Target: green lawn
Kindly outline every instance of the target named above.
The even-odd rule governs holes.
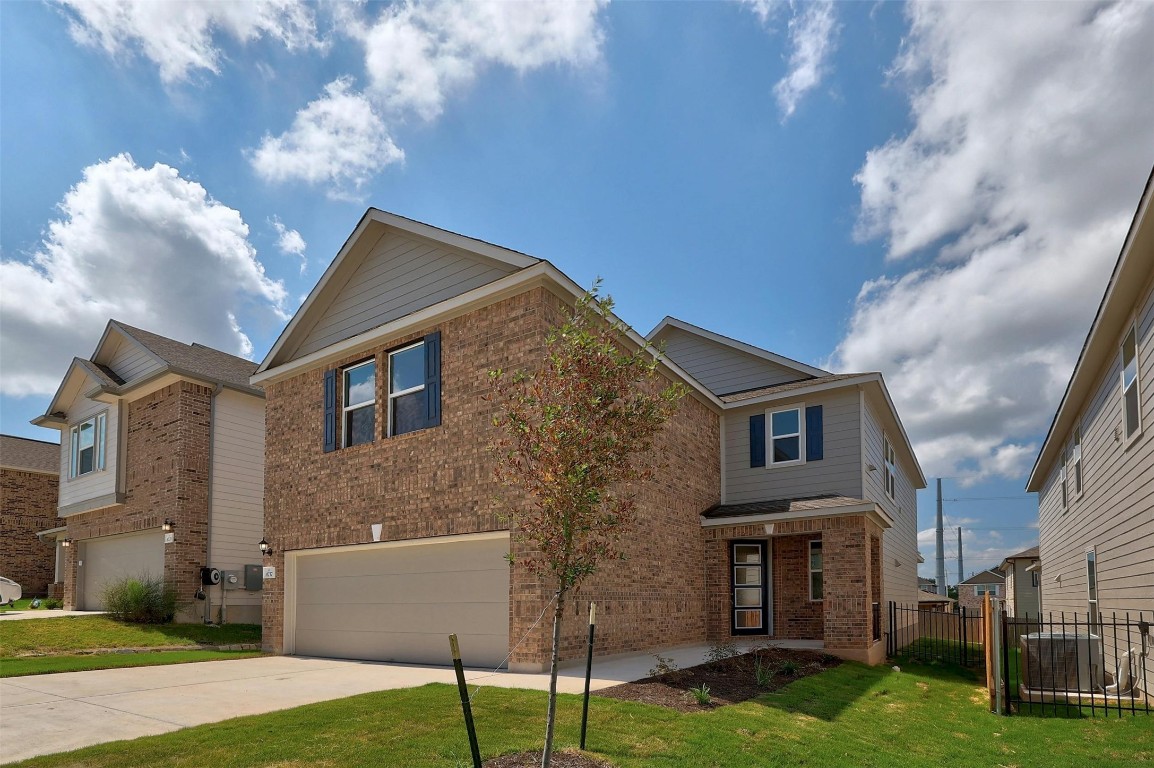
[[[6,603],[0,604],[0,613],[3,613],[11,611],[26,611],[31,610],[30,605],[33,599],[29,597],[15,601],[14,605],[10,606]],[[39,611],[43,609],[35,609]]]
[[[259,651],[197,651],[156,651],[124,654],[70,655],[0,659],[0,678],[103,669],[164,665],[208,661],[247,658],[262,655]]]
[[[1154,761],[1154,718],[1094,719],[1000,718],[985,711],[986,694],[971,674],[947,667],[909,666],[902,672],[848,664],[804,679],[760,699],[707,712],[683,714],[652,706],[595,698],[590,713],[589,747],[593,753],[621,768],[700,766],[706,768],[789,766],[892,766],[896,768],[994,766],[1119,766]],[[81,766],[97,768],[225,766],[229,768],[284,768],[302,766],[468,766],[468,746],[455,687],[432,684],[421,688],[370,694],[265,715],[241,718],[153,737],[105,745],[29,761],[27,766]],[[484,688],[473,699],[481,750],[486,757],[538,747],[542,739],[545,693]],[[558,746],[562,749],[577,745],[581,698],[560,696]]]
[[[262,628],[258,625],[233,624],[221,626],[195,624],[137,625],[120,623],[104,616],[63,616],[57,618],[38,620],[7,620],[0,623],[0,658],[16,656],[32,652],[43,654],[67,654],[89,649],[139,647],[144,648],[198,644],[218,644],[260,643]]]

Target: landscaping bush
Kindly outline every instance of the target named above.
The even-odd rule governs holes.
[[[162,624],[171,622],[176,612],[176,593],[172,588],[164,583],[163,579],[145,574],[134,577],[125,577],[110,583],[103,588],[103,599],[106,610],[113,619],[123,622],[145,624]]]
[[[61,609],[63,605],[62,600],[58,598],[48,598],[43,601],[43,608],[51,610]]]

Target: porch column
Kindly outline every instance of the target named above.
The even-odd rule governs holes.
[[[824,642],[826,650],[842,657],[868,663],[872,642],[871,558],[870,543],[865,517],[832,518],[822,532],[823,578],[824,584],[823,614],[824,618]]]

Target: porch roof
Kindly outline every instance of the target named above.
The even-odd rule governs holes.
[[[866,515],[872,517],[883,528],[892,527],[893,520],[880,506],[869,500],[836,494],[821,494],[810,496],[776,499],[736,504],[718,504],[701,514],[703,527],[764,522],[772,522],[820,517],[851,515]]]

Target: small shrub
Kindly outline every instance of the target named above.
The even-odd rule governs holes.
[[[63,604],[61,599],[57,598],[48,598],[43,601],[43,608],[53,610],[61,609]]]
[[[176,595],[174,590],[164,583],[163,579],[145,574],[134,577],[125,577],[107,584],[103,591],[103,600],[110,617],[118,621],[143,624],[162,624],[171,622],[176,613]]]
[[[732,641],[713,644],[705,654],[705,662],[714,662],[736,657],[742,654],[740,650]]]
[[[760,687],[769,687],[773,674],[773,670],[769,663],[763,663],[760,657],[755,659],[755,669],[754,669],[756,684]]]
[[[799,670],[799,666],[794,660],[785,660],[778,668],[778,673],[784,676],[795,676]]]
[[[704,683],[698,688],[690,688],[689,692],[697,703],[702,706],[708,706],[711,702],[711,698],[708,686]]]
[[[679,667],[671,657],[663,657],[658,654],[651,654],[657,663],[649,670],[649,676],[654,677],[669,673],[678,671]]]

